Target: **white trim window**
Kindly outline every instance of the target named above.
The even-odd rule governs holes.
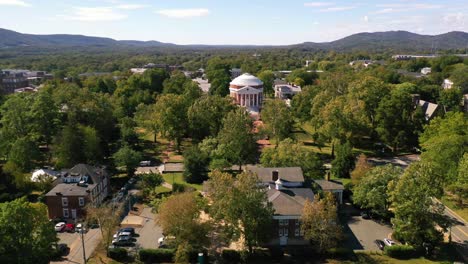
[[[79,203],[79,206],[84,206],[85,205],[85,201],[84,197],[79,197],[78,199]]]
[[[68,218],[69,216],[69,212],[68,208],[63,208],[63,216],[64,218]]]
[[[283,236],[283,228],[279,228],[278,230],[278,234],[280,237]]]
[[[279,225],[282,226],[288,226],[289,224],[289,220],[287,219],[279,219]]]
[[[295,223],[295,235],[294,233],[295,237],[303,236],[301,234],[301,232],[300,224],[299,220],[296,220]]]
[[[62,199],[62,205],[63,207],[67,207],[68,205],[68,198],[66,197],[62,197],[61,201]]]

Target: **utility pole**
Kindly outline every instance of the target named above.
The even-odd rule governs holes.
[[[85,249],[84,234],[84,229],[85,227],[83,223],[82,222],[82,227],[80,231],[81,235],[82,248],[83,252],[83,258],[84,264],[86,264],[86,256]]]

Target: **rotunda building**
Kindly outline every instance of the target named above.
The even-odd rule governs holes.
[[[238,105],[257,111],[261,108],[263,99],[263,82],[258,78],[248,73],[245,73],[232,80],[230,84],[230,96],[235,100]]]

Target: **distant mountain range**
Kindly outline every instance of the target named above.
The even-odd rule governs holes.
[[[5,29],[0,29],[0,48],[3,49],[23,47],[52,48],[78,47],[111,48],[122,48],[143,47],[147,48],[156,47],[166,47],[190,49],[229,48],[297,48],[307,50],[334,50],[341,51],[364,50],[368,51],[389,50],[396,52],[425,51],[430,52],[436,50],[459,49],[468,49],[468,33],[457,31],[450,32],[438,35],[422,35],[405,31],[395,31],[368,33],[358,33],[335,41],[322,43],[306,42],[299,44],[284,46],[265,46],[243,45],[179,45],[155,41],[115,40],[110,38],[94,37],[79,35],[68,35],[64,34],[52,35],[41,35],[25,34]]]

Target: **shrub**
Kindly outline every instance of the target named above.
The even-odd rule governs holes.
[[[140,261],[147,263],[163,263],[172,262],[174,257],[175,251],[174,249],[142,249],[139,251],[139,255]]]
[[[127,258],[128,254],[127,250],[123,248],[117,247],[118,248],[113,248],[109,249],[109,257],[115,260],[123,260]]]
[[[228,263],[239,263],[241,260],[241,253],[235,250],[225,249],[222,251],[221,257],[222,255],[223,262]]]
[[[352,259],[354,254],[353,251],[353,250],[346,248],[338,247],[340,248],[332,248],[327,251],[328,255],[333,258],[345,260],[348,259]]]
[[[385,253],[390,257],[398,259],[406,259],[415,258],[419,255],[417,251],[414,247],[407,245],[396,245],[392,246],[389,246],[385,247]]]
[[[183,192],[186,190],[186,185],[177,183],[173,183],[172,186],[172,190],[174,193],[178,193]]]

